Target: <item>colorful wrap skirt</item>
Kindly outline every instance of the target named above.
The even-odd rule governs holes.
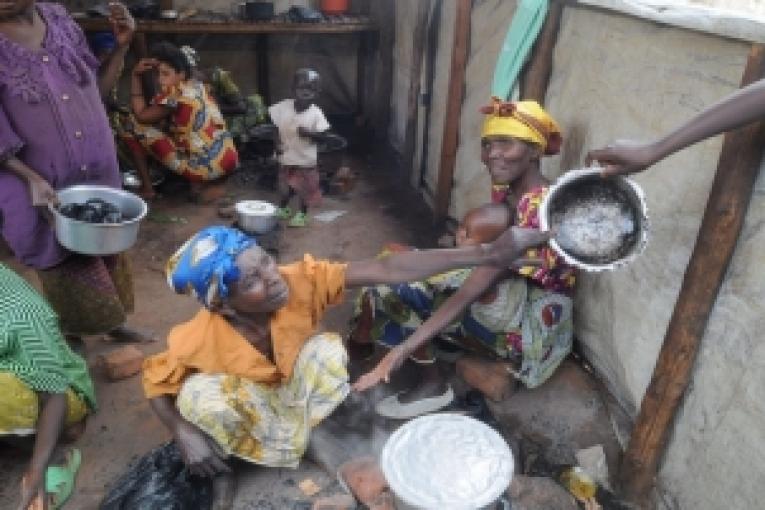
[[[573,335],[572,300],[566,295],[544,290],[519,277],[513,277],[497,284],[495,291],[497,297],[490,303],[475,302],[441,333],[440,337],[473,351],[487,353],[500,358],[518,361],[518,377],[525,385],[533,388],[544,382],[571,351]],[[458,270],[433,277],[425,281],[391,285],[382,285],[364,288],[357,302],[355,317],[359,317],[364,307],[372,312],[371,340],[390,348],[401,344],[421,326],[459,287],[469,274],[470,270]],[[431,350],[429,357],[434,358]]]
[[[111,256],[93,257],[73,254],[60,264],[50,269],[37,271],[41,281],[44,296],[59,317],[61,331],[66,335],[77,336],[103,334],[124,323],[127,315],[133,311],[134,303],[133,284],[129,260],[125,253]]]
[[[15,375],[9,372],[0,372],[0,436],[7,435],[15,435],[24,436],[36,434],[36,425],[38,420],[40,407],[38,394]],[[66,426],[75,424],[83,420],[88,413],[89,409],[84,399],[69,388],[66,393],[67,409],[65,421]]]
[[[274,385],[253,382],[240,377],[223,374],[194,374],[185,381],[176,399],[176,404],[182,416],[212,437],[226,453],[256,464],[272,467],[296,467],[307,448],[311,429],[332,413],[350,392],[346,353],[341,337],[335,334],[323,333],[314,336],[305,343],[297,359],[292,376],[282,384]]]
[[[239,157],[231,134],[227,131],[223,131],[205,145],[192,151],[181,141],[176,139],[170,134],[154,126],[140,124],[131,116],[124,116],[118,134],[119,139],[134,152],[142,152],[151,156],[172,172],[182,176],[193,182],[204,182],[216,180],[231,174],[239,164]]]

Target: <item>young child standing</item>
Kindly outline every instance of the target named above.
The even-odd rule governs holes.
[[[269,114],[278,131],[279,145],[279,191],[281,196],[280,207],[278,214],[282,219],[289,219],[288,227],[306,227],[308,222],[307,207],[319,205],[322,198],[317,162],[317,142],[321,140],[330,127],[321,109],[314,103],[321,90],[320,76],[315,70],[304,68],[296,70],[293,82],[293,98],[286,99],[269,107]],[[293,214],[288,204],[297,195],[299,210]]]

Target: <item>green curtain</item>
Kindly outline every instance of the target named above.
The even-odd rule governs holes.
[[[519,0],[517,8],[510,25],[495,68],[492,87],[492,96],[498,97],[504,100],[508,100],[517,80],[522,67],[528,56],[545,20],[549,6],[549,0]]]

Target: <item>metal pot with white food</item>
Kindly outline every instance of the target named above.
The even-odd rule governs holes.
[[[276,215],[277,211],[277,207],[267,201],[253,200],[238,201],[234,207],[237,219],[237,226],[242,230],[250,234],[266,234],[276,227],[278,219]]]

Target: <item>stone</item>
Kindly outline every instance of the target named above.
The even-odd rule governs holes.
[[[578,510],[578,506],[574,498],[562,487],[552,479],[543,477],[529,477],[521,475],[515,475],[508,490],[508,495],[511,501],[513,510]]]
[[[565,360],[553,376],[538,388],[532,389],[521,387],[509,398],[500,402],[486,401],[490,410],[500,424],[505,435],[516,439],[519,445],[523,473],[539,475],[553,475],[557,466],[576,465],[576,451],[602,444],[605,453],[610,474],[616,472],[621,449],[614,433],[605,403],[601,396],[599,383],[574,361]]]
[[[310,510],[354,510],[357,508],[356,501],[352,496],[345,494],[339,494],[331,496],[323,497],[316,500]]]
[[[136,347],[132,345],[127,345],[114,350],[100,356],[99,360],[104,369],[106,376],[113,381],[118,381],[133,376],[141,371],[145,355]]]

